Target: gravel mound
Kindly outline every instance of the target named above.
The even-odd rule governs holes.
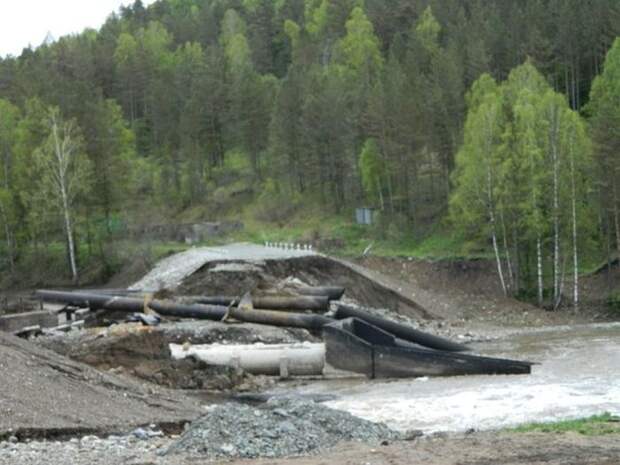
[[[332,409],[320,404],[292,399],[272,399],[260,407],[256,407],[234,403],[223,404],[212,409],[202,418],[194,422],[188,430],[174,443],[168,448],[165,454],[190,453],[212,458],[237,457],[247,458],[266,457],[278,457],[310,454],[333,446],[342,441],[355,441],[375,443],[399,438],[399,434],[383,424],[374,423],[355,417],[348,413]]]

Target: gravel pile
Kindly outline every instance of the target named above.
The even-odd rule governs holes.
[[[342,441],[359,441],[367,443],[378,443],[399,438],[399,434],[383,424],[374,423],[355,417],[348,413],[332,409],[320,404],[290,399],[274,399],[259,407],[230,403],[215,407],[205,416],[194,422],[188,430],[167,449],[166,454],[190,453],[212,458],[235,457],[249,458],[264,457],[278,457],[310,454],[333,446]]]

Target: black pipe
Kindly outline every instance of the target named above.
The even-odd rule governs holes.
[[[282,296],[278,295],[274,296],[265,295],[261,296],[252,297],[252,304],[254,308],[287,311],[296,310],[329,311],[329,303],[328,296],[323,295],[317,296]],[[194,303],[204,304],[229,306],[238,304],[237,298],[229,296],[199,296],[191,299]]]
[[[340,300],[345,292],[345,287],[329,286],[318,286],[314,287],[310,286],[303,286],[294,290],[301,295],[314,296],[327,296],[329,301],[336,300]]]
[[[40,290],[35,295],[41,300],[64,303],[80,307],[89,307],[93,309],[101,309],[132,312],[142,312],[146,305],[161,315],[182,318],[190,318],[220,321],[228,314],[232,318],[241,321],[275,326],[296,327],[308,329],[319,329],[324,325],[332,322],[335,320],[319,315],[293,313],[264,310],[246,310],[235,308],[230,309],[224,306],[197,304],[182,304],[168,301],[156,300],[148,301],[141,299],[84,293],[80,293]]]
[[[338,320],[349,318],[357,318],[365,321],[394,335],[399,338],[427,347],[438,350],[455,352],[466,351],[470,350],[467,346],[453,342],[443,338],[429,334],[371,314],[362,310],[338,303],[338,307],[333,316]]]
[[[230,308],[230,316],[234,319],[247,322],[277,326],[305,328],[306,329],[321,329],[324,325],[335,322],[332,318],[314,314],[305,314],[265,310],[245,310],[237,308]]]

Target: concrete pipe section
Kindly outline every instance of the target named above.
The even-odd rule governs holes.
[[[240,368],[249,373],[256,374],[286,377],[291,376],[299,376],[322,375],[325,364],[325,343],[273,344],[266,345],[261,343],[249,345],[196,345],[184,346],[176,344],[170,344],[171,355],[176,360],[192,356],[208,364],[230,366]]]

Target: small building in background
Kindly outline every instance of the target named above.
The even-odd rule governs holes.
[[[357,224],[364,225],[372,225],[374,221],[375,209],[370,207],[360,207],[356,209],[356,220]]]

